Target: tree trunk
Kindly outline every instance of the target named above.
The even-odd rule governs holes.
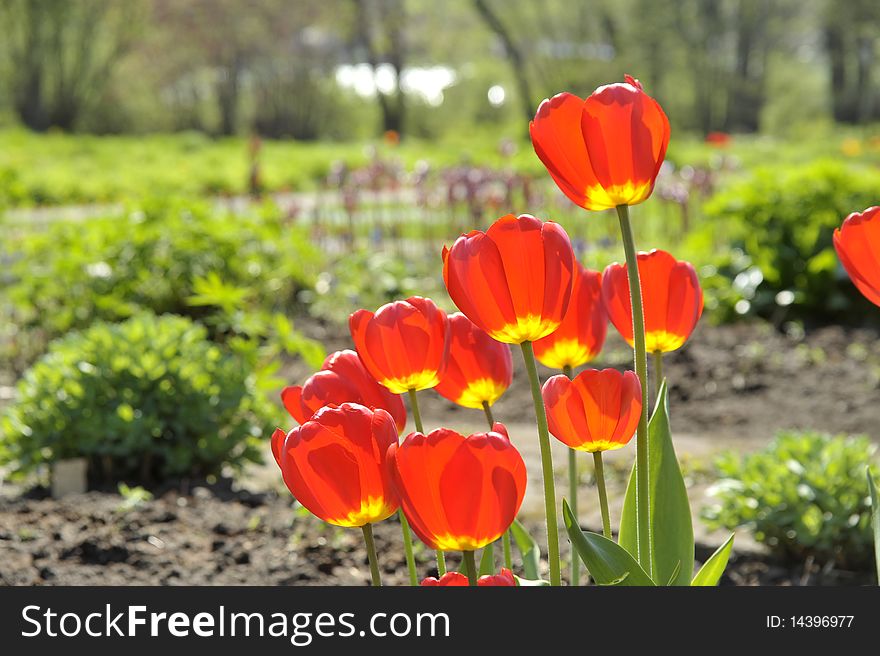
[[[527,121],[532,121],[535,109],[533,105],[532,94],[526,68],[526,62],[523,54],[516,44],[511,34],[499,17],[489,5],[487,0],[474,0],[474,7],[486,25],[499,39],[502,43],[513,73],[520,100],[522,114]]]

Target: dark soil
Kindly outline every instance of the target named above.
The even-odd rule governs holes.
[[[153,500],[125,510],[118,494],[95,492],[62,500],[24,498],[0,499],[0,584],[7,585],[368,585],[370,575],[359,529],[340,529],[323,524],[302,511],[286,496],[231,491],[228,484],[196,487],[187,494],[170,490]],[[820,570],[818,566],[791,569],[753,553],[736,554],[721,585],[754,585],[871,584],[871,574]],[[389,519],[374,528],[385,584],[406,584],[406,576],[398,522]],[[417,543],[420,576],[434,575],[433,553]],[[697,558],[707,558],[713,548],[698,546]],[[530,532],[540,537],[543,527],[532,524]],[[449,554],[450,567],[457,567],[455,554]]]

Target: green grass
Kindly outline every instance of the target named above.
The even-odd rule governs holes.
[[[241,194],[247,192],[249,169],[248,140],[243,137],[215,139],[200,133],[158,134],[134,136],[100,136],[57,133],[36,134],[20,129],[1,129],[0,134],[0,207],[121,202],[159,195],[208,195]],[[374,153],[397,160],[409,171],[422,159],[437,168],[467,163],[531,173],[538,177],[546,175],[524,134],[515,139],[516,153],[504,158],[498,150],[502,139],[511,135],[477,130],[465,134],[457,133],[436,141],[408,139],[393,148],[378,141],[348,143],[265,141],[261,155],[261,180],[268,191],[315,189],[337,160],[354,167],[366,164]],[[725,161],[741,171],[762,164],[791,164],[819,158],[843,158],[880,166],[880,141],[867,132],[837,131],[809,139],[784,141],[768,137],[736,136],[731,146],[723,150],[711,148],[690,135],[674,134],[667,158],[677,165],[716,166]]]

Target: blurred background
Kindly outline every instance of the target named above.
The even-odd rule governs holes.
[[[672,123],[672,141],[652,199],[632,210],[638,246],[664,248],[696,265],[707,300],[703,321],[686,347],[666,358],[674,428],[706,556],[734,527],[741,527],[728,584],[863,583],[871,578],[864,464],[875,452],[880,370],[879,313],[851,285],[832,248],[832,232],[848,214],[880,202],[880,4],[873,0],[543,0],[296,0],[0,0],[0,553],[0,582],[320,583],[366,581],[363,557],[352,535],[307,520],[283,488],[265,441],[275,425],[291,426],[277,393],[319,368],[326,353],[351,346],[346,323],[349,313],[417,293],[453,311],[440,276],[440,247],[510,211],[554,219],[566,227],[581,262],[597,270],[622,257],[614,213],[584,213],[560,194],[530,147],[527,125],[541,99],[562,91],[585,95],[630,73],[662,104]],[[537,472],[528,387],[518,378],[495,410]],[[425,393],[426,422],[479,431],[482,418]],[[613,333],[593,366],[631,367],[631,350]],[[583,525],[597,527],[591,465],[581,469]],[[607,459],[619,500],[632,457],[624,449]],[[64,466],[83,478],[73,497],[63,495]],[[395,554],[396,530],[377,537]]]

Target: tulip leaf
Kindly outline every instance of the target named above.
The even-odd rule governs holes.
[[[712,555],[703,565],[692,580],[691,585],[696,587],[705,586],[716,586],[722,575],[727,565],[734,541],[735,534],[732,534]]]
[[[581,530],[566,500],[563,500],[563,518],[573,549],[580,557],[595,582],[600,585],[643,586],[654,586],[654,582],[627,551],[614,542],[601,535]]]
[[[872,521],[871,522],[873,532],[875,551],[875,560],[877,569],[878,583],[880,585],[880,501],[878,501],[878,495],[877,488],[869,467],[866,467],[866,472],[871,500]]]
[[[484,547],[481,558],[479,568],[479,576],[490,575],[495,574],[494,542]]]
[[[540,550],[537,544],[522,524],[517,520],[514,521],[510,528],[511,534],[521,555],[522,559],[523,572],[528,579],[536,580],[540,578],[539,574]]]
[[[659,391],[655,409],[649,423],[648,434],[649,494],[649,549],[653,579],[657,584],[689,585],[693,571],[694,555],[694,541],[691,511],[686,488],[673,445],[669,423],[667,387],[665,379]],[[619,544],[632,555],[637,555],[636,470],[635,464],[627,487],[620,523]]]
[[[530,579],[522,578],[518,576],[514,575],[517,585],[521,587],[545,587],[550,586],[550,582],[546,580],[540,579],[534,580]]]

